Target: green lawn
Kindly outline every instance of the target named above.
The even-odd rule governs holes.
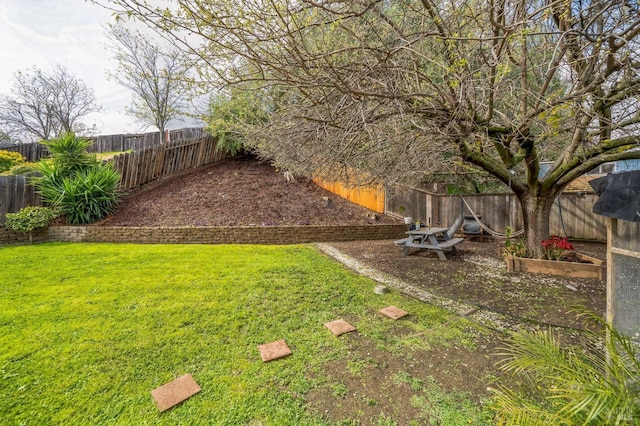
[[[455,343],[470,348],[478,331],[468,322],[439,309],[393,293],[382,296],[373,295],[373,281],[356,275],[307,246],[254,246],[45,244],[30,246],[0,248],[0,424],[217,424],[255,424],[284,425],[325,424],[320,415],[307,409],[305,396],[310,390],[331,384],[322,367],[329,362],[349,358],[348,340],[332,336],[322,324],[347,315],[362,334],[375,345],[399,356],[409,347]],[[149,391],[186,373],[191,373],[203,391],[174,409],[160,415]],[[289,358],[265,364],[260,360],[256,345],[285,338],[294,353]],[[392,303],[412,313],[413,321],[404,321],[402,326],[411,328],[410,337],[394,337],[393,328],[400,323],[384,319],[377,310]],[[471,415],[486,419],[486,413],[476,406]]]

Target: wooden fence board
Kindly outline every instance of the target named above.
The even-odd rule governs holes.
[[[317,185],[333,193],[354,203],[376,212],[380,213],[384,213],[385,207],[385,195],[383,186],[373,186],[369,187],[349,186],[339,182],[333,182],[325,181],[316,177],[314,181]]]
[[[592,206],[599,197],[594,194],[563,193],[553,205],[550,216],[550,235],[566,236],[572,239],[606,241],[606,218],[592,213]],[[448,226],[452,224],[460,212],[459,206],[460,200],[459,196],[449,195],[439,195],[431,193],[426,197],[421,196],[427,191],[404,187],[387,188],[386,212],[393,215],[404,216],[408,212],[414,219],[427,217],[431,219],[434,226]],[[507,225],[514,230],[519,230],[523,228],[523,223],[519,201],[513,194],[475,194],[463,196],[476,215],[481,217],[481,221],[492,230],[501,233],[505,233]],[[465,214],[470,214],[469,209],[465,207]],[[428,219],[422,221],[429,224]]]
[[[113,160],[115,166],[120,171],[122,176],[120,190],[126,190],[141,186],[155,179],[170,175],[183,170],[196,167],[226,158],[226,154],[216,150],[216,140],[210,137],[204,137],[197,140],[175,141],[138,151],[117,155]],[[211,153],[211,155],[205,155],[200,153]]]
[[[4,221],[5,214],[16,212],[27,206],[37,206],[42,204],[40,197],[33,186],[29,184],[29,177],[22,175],[17,176],[0,176],[0,223]]]
[[[8,184],[8,179],[0,176],[0,222],[4,221],[4,217],[5,213],[9,212],[7,208],[8,198],[9,197],[7,188]]]

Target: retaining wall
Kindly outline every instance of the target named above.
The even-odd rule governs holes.
[[[284,226],[262,227],[109,227],[87,226],[54,226],[33,233],[33,242],[91,242],[157,244],[288,244],[387,239],[397,239],[405,236],[406,226],[400,223],[399,225],[360,225],[338,226]],[[29,244],[29,236],[0,227],[0,244]]]

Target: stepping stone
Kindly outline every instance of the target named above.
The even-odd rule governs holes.
[[[405,316],[408,315],[408,312],[402,310],[394,306],[388,306],[388,307],[381,309],[379,312],[391,319],[396,320]]]
[[[324,326],[328,328],[334,335],[338,336],[345,333],[357,330],[354,326],[345,321],[341,319],[339,319],[324,324]]]
[[[201,391],[201,389],[190,374],[186,374],[151,391],[151,394],[155,401],[160,412],[163,412],[169,409]]]
[[[285,357],[292,353],[285,341],[284,339],[264,344],[258,346],[261,357],[264,363],[266,362]]]

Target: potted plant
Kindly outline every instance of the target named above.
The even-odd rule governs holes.
[[[403,216],[405,225],[409,226],[410,225],[413,223],[413,218],[409,216],[406,215],[406,209],[404,206],[400,206],[399,205],[398,210],[402,216]]]

